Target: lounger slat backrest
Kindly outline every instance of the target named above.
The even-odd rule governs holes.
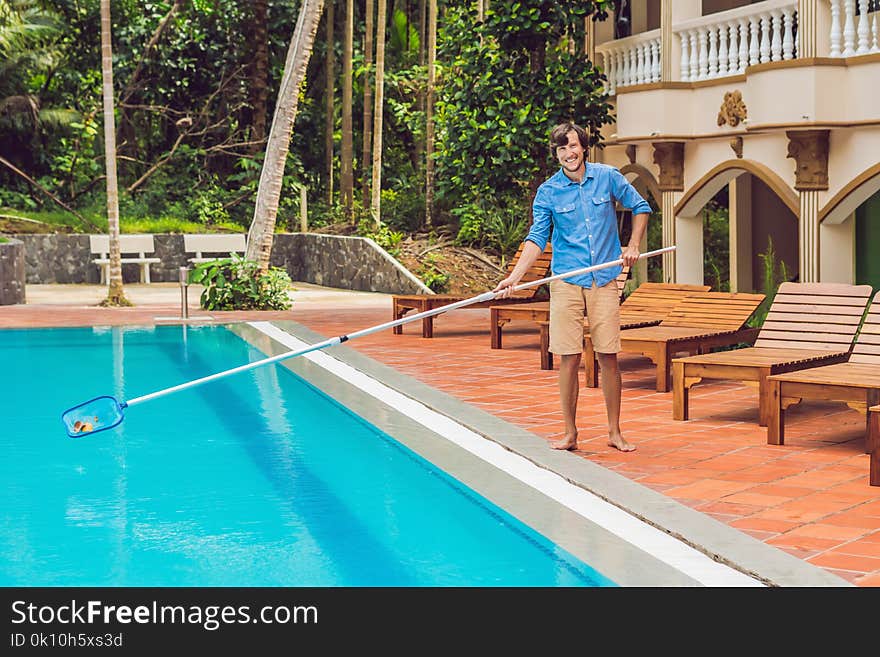
[[[787,282],[780,285],[755,343],[754,347],[803,349],[836,352],[849,351],[872,291],[869,285],[851,285],[831,283],[793,283]]]
[[[121,253],[137,253],[142,256],[147,253],[153,253],[155,250],[154,242],[152,234],[123,234],[119,236]],[[92,254],[101,254],[105,256],[109,253],[109,235],[89,235],[90,241],[90,250]]]
[[[765,298],[764,294],[716,292],[701,292],[691,294],[680,301],[660,324],[661,327],[676,327],[703,328],[720,331],[736,331],[744,327],[746,322],[757,309]]]
[[[880,366],[880,291],[874,297],[860,330],[849,359],[850,362],[872,364]],[[880,369],[877,376],[880,377]]]
[[[658,318],[663,318],[683,299],[692,294],[700,292],[707,292],[711,287],[707,285],[643,282],[625,298],[621,306],[621,311],[628,314],[645,313]]]
[[[543,252],[526,272],[520,282],[520,284],[542,279],[550,276],[551,269],[552,249],[550,243],[548,242]],[[530,299],[534,297],[541,286],[524,289],[513,293],[510,298],[521,299]],[[520,244],[516,253],[509,263],[507,273],[510,274],[513,270],[518,262],[524,248],[525,242]]]

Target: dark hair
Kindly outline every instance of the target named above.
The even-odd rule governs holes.
[[[587,132],[580,126],[570,121],[559,124],[552,129],[550,136],[550,147],[552,152],[555,153],[556,148],[567,145],[568,143],[568,134],[573,131],[576,133],[581,146],[585,149],[589,148],[589,138]]]

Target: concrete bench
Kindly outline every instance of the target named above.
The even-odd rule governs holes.
[[[124,234],[119,236],[121,257],[121,264],[138,264],[140,268],[140,282],[145,283],[150,283],[150,264],[156,264],[162,262],[160,258],[146,255],[155,251],[153,234]],[[92,255],[99,255],[91,261],[100,267],[101,273],[101,283],[109,284],[109,235],[90,235],[90,250]]]
[[[244,233],[233,233],[229,234],[184,234],[184,249],[186,253],[195,253],[193,257],[188,258],[188,261],[194,264],[229,257],[233,254],[244,254],[246,247],[246,239]],[[212,257],[203,254],[220,254]]]

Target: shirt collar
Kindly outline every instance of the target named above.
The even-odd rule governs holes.
[[[585,172],[581,184],[574,181],[566,175],[564,170],[561,166],[557,174],[560,178],[560,181],[573,185],[582,184],[588,179],[594,178],[594,167],[589,162],[585,161]]]

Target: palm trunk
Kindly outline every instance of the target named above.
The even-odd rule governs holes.
[[[374,0],[365,0],[365,28],[364,51],[365,63],[363,105],[363,137],[362,160],[362,203],[365,208],[370,201],[370,180],[371,176],[368,164],[371,158],[372,138],[372,106],[373,98],[370,77],[373,61],[373,26]]]
[[[268,139],[259,185],[254,216],[248,235],[246,258],[258,262],[260,271],[268,271],[278,208],[291,135],[297,111],[300,89],[304,80],[322,10],[323,0],[303,0],[297,22],[287,55],[274,115]]]
[[[381,221],[381,174],[382,152],[382,140],[384,97],[384,62],[385,40],[386,6],[386,0],[378,0],[377,15],[376,60],[376,83],[374,113],[374,128],[372,166],[372,191],[371,214],[377,228]]]
[[[252,26],[254,42],[254,53],[251,65],[250,88],[251,104],[253,109],[251,141],[256,142],[263,141],[266,137],[268,106],[269,80],[268,23],[268,11],[267,0],[253,0],[253,21]],[[256,143],[252,150],[256,153],[260,146]]]
[[[433,110],[435,90],[435,82],[436,68],[435,64],[436,54],[437,8],[437,0],[429,0],[428,17],[428,28],[427,32],[428,40],[427,52],[428,62],[428,75],[426,105],[426,141],[425,178],[426,185],[425,196],[425,224],[430,228],[433,224],[434,178],[434,121]]]
[[[353,218],[353,134],[352,119],[353,45],[354,15],[354,0],[346,0],[346,8],[343,59],[342,92],[342,128],[340,186],[341,199],[347,221],[351,222]]]
[[[103,106],[108,227],[109,245],[108,295],[102,304],[107,305],[131,305],[124,295],[121,264],[117,169],[112,58],[110,0],[101,0],[100,6],[101,22],[101,54]]]
[[[333,161],[334,149],[334,107],[335,81],[334,4],[332,0],[326,6],[326,31],[327,53],[326,57],[325,122],[325,169],[327,173],[327,203],[332,206],[334,191],[334,165]]]

